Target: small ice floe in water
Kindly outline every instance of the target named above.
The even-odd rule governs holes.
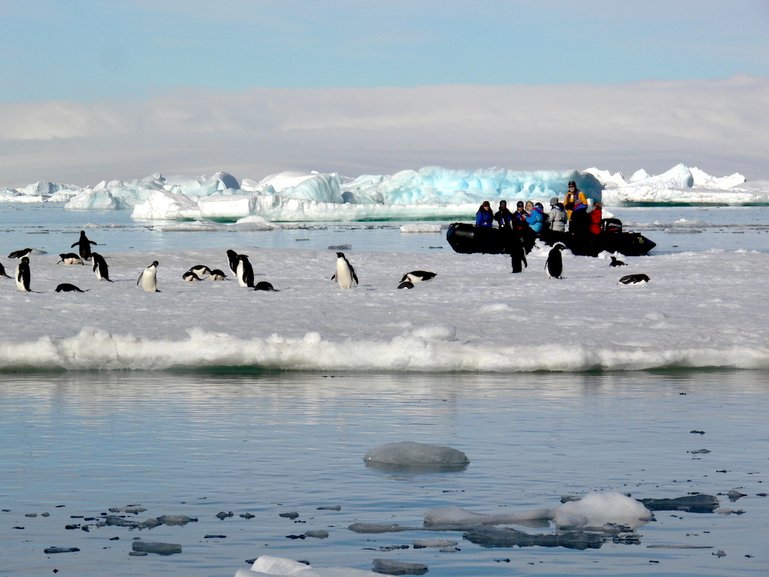
[[[632,498],[617,492],[595,492],[585,495],[581,500],[568,502],[555,508],[553,518],[556,527],[560,529],[602,529],[611,526],[621,525],[633,529],[637,528],[650,521],[653,517],[652,512],[640,502]]]
[[[652,498],[641,499],[639,500],[645,507],[651,511],[659,511],[663,510],[682,511],[700,513],[707,513],[715,511],[720,505],[718,500],[715,496],[704,494],[695,494],[681,497],[656,499]]]
[[[155,542],[134,541],[132,544],[132,552],[141,554],[152,553],[163,555],[170,555],[180,553],[182,552],[182,547],[178,544]]]
[[[315,568],[305,563],[285,558],[261,555],[254,562],[249,569],[240,569],[236,572],[234,577],[271,577],[293,575],[299,575],[303,577],[382,577],[379,573],[351,568],[336,567],[322,568]]]
[[[378,558],[373,560],[373,568],[376,573],[392,575],[422,575],[428,572],[428,566],[420,563],[407,562],[390,559]]]
[[[463,452],[453,448],[444,446],[405,441],[385,444],[370,450],[364,455],[364,462],[369,466],[378,468],[417,471],[456,471],[465,469],[469,463],[469,459]]]
[[[431,509],[426,512],[423,523],[425,527],[443,530],[466,530],[480,526],[507,524],[515,524],[531,526],[547,526],[553,517],[553,509],[537,509],[515,512],[509,512],[498,514],[486,514],[474,512],[457,506],[445,506]]]

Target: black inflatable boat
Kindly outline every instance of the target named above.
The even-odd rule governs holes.
[[[550,246],[556,242],[562,242],[576,255],[595,256],[604,251],[630,256],[644,256],[655,247],[656,243],[639,233],[623,231],[621,221],[614,218],[601,220],[601,233],[597,235],[592,234],[579,236],[566,233],[550,233],[542,236],[542,240]],[[448,227],[446,238],[453,250],[459,253],[489,253],[493,254],[508,253],[511,243],[516,241],[513,231],[506,229],[477,227],[471,224],[455,222]]]

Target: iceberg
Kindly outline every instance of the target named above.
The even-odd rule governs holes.
[[[769,181],[746,182],[745,177],[738,173],[720,177],[711,176],[698,168],[678,164],[662,174],[651,175],[641,168],[626,179],[622,174],[600,169],[520,171],[496,168],[453,169],[436,166],[402,170],[389,175],[365,175],[345,177],[333,172],[287,171],[269,175],[259,180],[245,178],[239,183],[235,176],[225,172],[195,177],[154,174],[142,179],[127,181],[113,180],[82,188],[61,184],[37,182],[20,189],[0,190],[0,202],[19,203],[63,202],[67,210],[131,210],[134,220],[190,220],[205,218],[232,222],[250,216],[258,216],[273,222],[324,222],[470,220],[482,201],[518,200],[540,202],[547,206],[551,197],[562,198],[568,181],[574,180],[590,201],[612,206],[643,203],[652,204],[738,205],[769,204]]]

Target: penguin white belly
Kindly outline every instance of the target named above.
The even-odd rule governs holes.
[[[336,266],[336,279],[340,288],[348,289],[353,287],[353,278],[349,267],[343,259],[338,259]]]
[[[245,266],[242,260],[239,260],[236,270],[236,274],[239,286],[242,287],[248,287],[246,276]]]
[[[157,292],[157,288],[156,269],[153,267],[149,267],[144,270],[140,278],[139,283],[142,289],[146,292]]]

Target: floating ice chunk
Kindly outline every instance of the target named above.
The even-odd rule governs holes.
[[[385,444],[370,450],[364,455],[364,462],[369,466],[384,468],[393,468],[415,470],[423,469],[428,470],[462,470],[469,464],[469,460],[463,452],[450,447],[413,442],[406,441]]]
[[[262,555],[257,558],[249,569],[240,569],[235,573],[235,577],[271,577],[297,575],[301,577],[381,577],[381,575],[373,572],[351,568],[336,567],[322,568],[314,568],[309,565],[290,559],[266,555]]]
[[[594,492],[588,494],[580,500],[566,503],[554,508],[554,522],[558,528],[594,528],[599,529],[607,525],[623,525],[633,529],[641,526],[652,519],[652,513],[639,501],[617,492]]]
[[[116,197],[106,188],[95,188],[86,190],[72,197],[65,205],[65,209],[72,210],[115,210],[124,209],[125,205],[120,199]]]
[[[246,217],[252,212],[254,205],[250,196],[242,195],[212,196],[198,198],[197,205],[199,206],[201,217],[206,218],[234,218]]]
[[[516,512],[509,512],[501,514],[481,514],[457,506],[447,506],[430,509],[425,515],[424,522],[424,527],[439,527],[444,529],[451,528],[463,530],[482,525],[513,524],[546,524],[552,517],[552,509],[538,509]]]
[[[440,224],[415,223],[411,224],[407,224],[400,226],[400,233],[441,233],[443,226]]]
[[[138,204],[134,207],[132,218],[136,220],[149,220],[200,219],[200,211],[197,202],[184,195],[167,191],[153,190],[146,201]]]
[[[236,221],[232,226],[240,230],[258,230],[263,231],[279,229],[279,225],[273,223],[261,216],[255,215],[247,216]]]

